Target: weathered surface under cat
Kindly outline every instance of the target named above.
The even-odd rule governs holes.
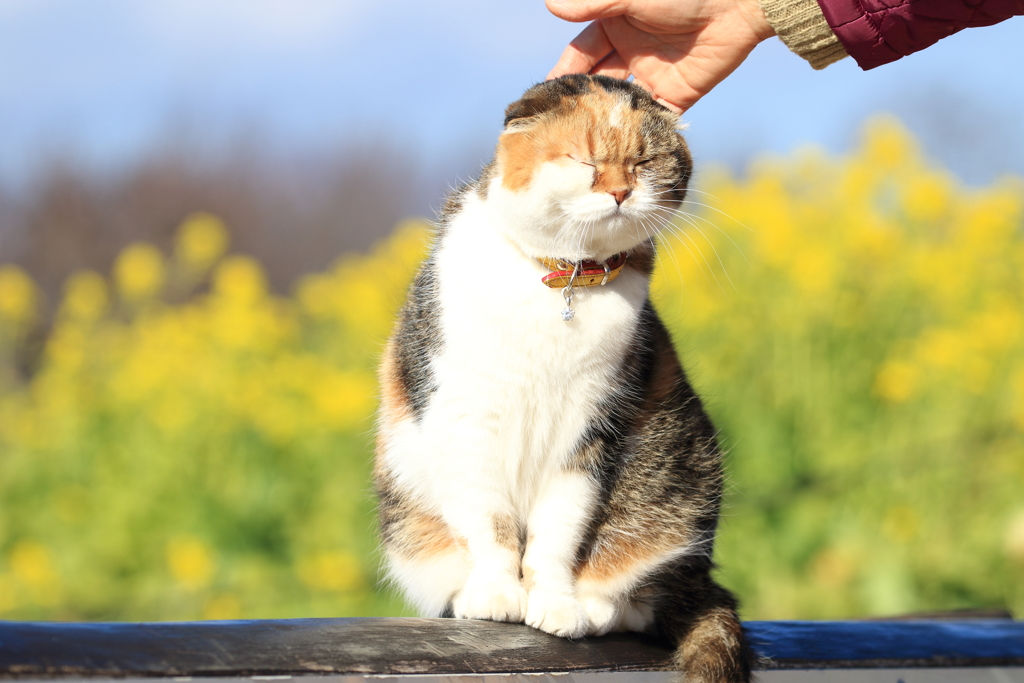
[[[614,631],[647,631],[678,645],[676,664],[691,681],[748,681],[748,649],[731,594],[711,578],[713,544],[723,485],[721,454],[712,425],[684,374],[666,331],[648,299],[656,230],[667,225],[683,200],[692,165],[684,140],[676,131],[677,118],[633,84],[604,77],[570,76],[535,86],[509,108],[494,160],[477,180],[454,193],[443,210],[433,250],[416,277],[381,367],[382,394],[376,467],[382,533],[391,577],[424,615],[520,622],[568,639]],[[606,262],[622,252],[628,254],[620,275],[606,284],[560,291],[543,285],[548,260]]]

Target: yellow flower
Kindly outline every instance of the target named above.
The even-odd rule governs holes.
[[[870,120],[865,126],[862,145],[867,162],[877,172],[889,170],[912,164],[918,159],[919,151],[915,140],[898,120],[892,116],[880,115]]]
[[[953,187],[952,181],[944,174],[932,172],[915,175],[906,185],[903,198],[904,208],[909,218],[914,221],[929,224],[938,222],[941,218],[948,215],[952,199]]]
[[[123,300],[130,302],[138,302],[151,298],[158,293],[164,284],[165,272],[162,255],[153,245],[142,243],[138,243],[125,248],[115,261],[113,272],[118,291]]]
[[[315,274],[303,277],[299,282],[296,288],[296,298],[305,312],[312,317],[322,319],[331,317],[335,312],[332,303],[334,287],[333,279],[327,275]]]
[[[18,588],[17,583],[13,575],[8,573],[0,573],[0,615],[12,611],[18,607]]]
[[[992,363],[988,359],[976,354],[973,354],[964,359],[961,377],[963,385],[967,390],[976,395],[982,395],[988,389],[993,369]]]
[[[209,620],[234,620],[240,618],[242,611],[241,603],[238,598],[233,595],[222,595],[213,598],[206,604],[203,610],[203,618]]]
[[[919,381],[920,371],[917,366],[903,361],[892,360],[884,363],[877,373],[874,386],[875,393],[888,401],[899,403],[904,402],[911,398],[915,392]]]
[[[175,254],[177,259],[193,270],[205,270],[224,254],[229,244],[229,235],[223,223],[217,216],[207,213],[194,213],[187,217],[178,229],[175,242]]]
[[[0,322],[7,322],[18,326],[32,321],[36,314],[37,302],[38,297],[35,285],[30,277],[20,267],[12,265],[0,266]]]
[[[426,256],[428,246],[435,231],[429,222],[421,219],[408,219],[398,224],[392,236],[388,241],[388,245],[392,254],[402,271],[408,272]]]
[[[70,318],[86,322],[98,320],[106,311],[108,304],[108,293],[105,280],[98,274],[92,271],[84,270],[72,274],[66,282],[64,298],[61,308],[61,312]]]
[[[335,373],[323,377],[311,388],[315,405],[325,422],[333,428],[348,428],[360,420],[366,419],[370,414],[374,405],[374,399],[376,392],[376,382],[371,374]]]
[[[38,590],[52,589],[58,583],[58,576],[54,568],[51,554],[45,546],[37,542],[29,540],[18,541],[10,552],[8,563],[12,573],[19,581],[25,585]]]
[[[172,575],[177,581],[190,590],[197,590],[209,584],[214,574],[215,564],[212,552],[208,545],[194,536],[182,536],[168,541],[165,551],[167,563]]]
[[[221,263],[215,272],[214,277],[213,289],[216,294],[233,303],[247,305],[254,304],[266,296],[266,280],[262,269],[258,262],[251,258],[243,256],[232,256]]]
[[[340,551],[324,551],[308,555],[301,559],[297,566],[297,573],[304,584],[311,588],[318,590],[342,592],[360,588],[364,583],[362,571],[359,561],[353,554]]]
[[[167,393],[153,403],[150,409],[150,416],[156,426],[166,435],[177,433],[184,429],[191,422],[193,415],[193,409],[181,391],[173,391]]]
[[[967,350],[966,340],[955,331],[947,329],[929,330],[923,334],[916,350],[917,355],[923,362],[938,368],[950,368],[963,363]]]
[[[1020,510],[1009,520],[1004,537],[1004,550],[1007,556],[1019,564],[1024,565],[1024,510]]]
[[[828,290],[832,285],[837,267],[832,251],[821,247],[804,246],[793,251],[791,266],[791,276],[805,292],[816,293]]]
[[[915,509],[904,505],[890,507],[885,516],[882,527],[883,533],[890,539],[900,543],[906,543],[913,539],[917,534],[921,523],[920,516]]]

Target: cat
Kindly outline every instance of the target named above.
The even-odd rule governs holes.
[[[680,366],[669,336],[647,297],[655,258],[654,233],[682,205],[691,171],[690,153],[677,128],[679,118],[634,83],[603,76],[573,75],[535,85],[508,108],[494,158],[477,179],[453,193],[442,210],[433,247],[415,278],[380,367],[381,394],[375,476],[382,539],[390,576],[423,615],[519,622],[568,639],[617,631],[644,631],[667,639],[677,648],[674,663],[690,682],[749,681],[750,654],[731,593],[711,579],[712,551],[723,484],[722,459],[714,428]]]

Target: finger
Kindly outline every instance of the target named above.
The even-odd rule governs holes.
[[[684,113],[685,109],[662,98],[655,96],[654,98],[656,102],[657,102],[671,111],[675,113],[680,114]],[[691,102],[688,106],[692,106]]]
[[[634,76],[634,82],[649,93],[654,100],[671,111],[681,114],[690,108],[703,95],[684,83],[673,83],[661,78],[657,78],[658,74],[651,74],[658,82],[659,86],[653,86]]]
[[[684,111],[694,104],[710,87],[701,90],[702,81],[707,79],[707,64],[714,60],[716,53],[696,49],[699,35],[694,33],[657,36],[638,28],[630,18],[614,18],[600,21],[610,42],[619,47],[617,53],[623,57],[636,82],[672,111]],[[633,46],[631,51],[623,46]]]
[[[582,31],[577,36],[563,52],[555,66],[548,75],[549,79],[572,73],[587,73],[613,51],[613,47],[599,21],[590,24]]]
[[[590,71],[591,74],[599,74],[621,79],[625,79],[629,77],[630,72],[626,63],[618,53],[613,51],[594,67]]]
[[[645,82],[634,76],[634,84],[638,86],[653,96],[654,91],[652,87]]]
[[[546,6],[554,15],[562,19],[573,22],[583,22],[625,14],[629,9],[630,4],[629,0],[546,0]]]

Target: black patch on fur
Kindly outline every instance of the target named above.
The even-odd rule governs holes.
[[[638,175],[653,185],[653,191],[660,197],[659,201],[670,203],[675,207],[681,205],[685,198],[688,184],[692,174],[692,157],[683,138],[672,130],[671,135],[672,143],[654,147],[646,152],[651,161],[638,168]],[[666,127],[671,125],[665,122]]]
[[[631,109],[637,110],[644,106],[664,108],[659,104],[643,89],[631,82],[602,75],[591,76],[592,81],[606,91],[612,93],[625,95],[628,99]]]
[[[480,199],[486,201],[490,182],[494,176],[496,169],[496,161],[492,159],[482,170],[480,176],[473,184]]]
[[[659,572],[650,581],[651,592],[657,596],[655,618],[655,635],[675,647],[674,668],[684,673],[684,679],[689,683],[747,683],[750,679],[752,666],[756,658],[738,616],[738,603],[733,594],[715,581],[710,574],[713,564],[705,558],[689,558]]]
[[[374,486],[378,504],[378,516],[382,540],[385,546],[393,543],[396,537],[395,529],[405,517],[403,499],[395,489],[393,479],[390,475],[382,470],[375,472]]]
[[[587,543],[581,549],[581,560],[599,548],[604,537],[622,533],[655,532],[665,523],[671,523],[673,537],[683,531],[693,541],[713,536],[721,497],[722,481],[721,458],[713,426],[679,365],[668,334],[649,301],[641,313],[633,342],[618,373],[612,393],[606,398],[580,441],[579,454],[587,453],[587,460],[571,463],[593,476],[600,486],[602,500]]]
[[[638,245],[630,250],[625,267],[636,270],[649,278],[653,273],[656,256],[656,247],[652,238],[642,242]]]
[[[395,361],[399,379],[407,395],[415,419],[419,420],[437,386],[430,362],[441,350],[443,342],[438,319],[439,313],[439,300],[435,256],[433,251],[415,277],[410,290],[408,299],[401,313],[395,336]]]
[[[504,126],[515,120],[533,117],[558,109],[563,106],[565,99],[584,95],[598,87],[610,93],[622,96],[633,110],[646,109],[659,115],[670,113],[667,109],[655,101],[648,92],[631,82],[602,75],[571,74],[552,80],[540,83],[527,90],[521,98],[507,107],[504,120]]]
[[[560,107],[565,97],[573,97],[582,95],[592,90],[591,81],[592,77],[578,74],[564,76],[558,79],[540,83],[527,90],[521,98],[507,107],[503,125],[507,126],[511,121],[536,116]]]
[[[667,331],[649,301],[642,310],[635,337],[609,397],[605,400],[580,443],[579,458],[569,465],[587,472],[600,484],[601,502],[578,559],[580,565],[623,538],[639,539],[641,543],[657,546],[659,537],[670,547],[689,547],[697,550],[647,577],[635,596],[655,606],[654,632],[678,648],[676,663],[686,674],[687,681],[740,683],[749,679],[752,656],[736,612],[736,599],[711,578],[713,544],[723,490],[722,453],[718,445],[715,430],[678,361]]]

